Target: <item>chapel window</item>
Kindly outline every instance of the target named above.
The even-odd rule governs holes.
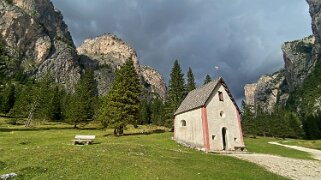
[[[186,126],[186,121],[185,120],[181,120],[181,126],[184,127]]]
[[[224,101],[223,97],[223,93],[219,91],[218,90],[219,101]]]

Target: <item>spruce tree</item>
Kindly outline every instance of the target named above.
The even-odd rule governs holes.
[[[178,60],[175,60],[173,67],[171,71],[169,83],[168,98],[166,102],[165,103],[166,108],[164,109],[165,113],[164,116],[165,122],[165,126],[173,128],[173,115],[176,110],[185,97],[186,93],[184,75],[178,62]]]
[[[53,96],[51,104],[52,108],[52,119],[55,120],[61,120],[62,118],[62,103],[61,105],[62,98],[65,93],[64,90],[60,90],[58,86],[55,86],[53,90]]]
[[[10,116],[21,117],[27,117],[35,102],[36,96],[37,94],[35,89],[36,89],[35,84],[28,84],[21,86],[21,85],[16,87],[17,90],[15,91],[17,92],[16,97],[16,101],[13,107],[10,111],[9,114]]]
[[[212,79],[210,75],[208,74],[207,74],[204,81],[204,85],[212,81]]]
[[[306,134],[306,138],[309,139],[320,139],[321,137],[321,116],[319,115],[310,115],[306,117],[305,116],[303,123],[303,127]]]
[[[57,120],[57,113],[61,113],[60,107],[61,103],[56,101],[60,101],[60,95],[61,91],[57,92],[58,88],[58,84],[55,83],[53,78],[49,72],[40,77],[39,77],[37,81],[33,82],[29,82],[25,84],[20,84],[16,85],[16,100],[13,107],[10,111],[10,116],[23,117],[30,117],[27,122],[25,126],[29,126],[32,120],[36,119],[41,120]]]
[[[53,110],[52,103],[54,96],[54,87],[55,85],[53,77],[50,72],[48,72],[39,79],[33,92],[35,97],[36,108],[35,111],[35,117],[39,119],[48,120],[52,120],[53,118]]]
[[[3,85],[6,77],[5,72],[6,67],[5,64],[2,59],[3,58],[0,54],[0,85]],[[1,91],[1,86],[0,89]]]
[[[194,76],[191,68],[189,66],[189,69],[187,75],[187,93],[195,89],[196,89],[196,85]]]
[[[89,70],[85,70],[85,72],[81,77],[79,81],[76,86],[75,93],[70,95],[70,99],[66,111],[67,121],[73,124],[74,124],[74,128],[77,128],[77,125],[81,122],[86,122],[91,119],[92,119],[95,111],[96,105],[98,102],[97,86],[95,81],[94,78],[94,73],[93,71],[88,69]]]
[[[4,90],[2,94],[0,105],[1,109],[1,112],[6,114],[13,108],[15,101],[15,86],[12,84],[8,85],[7,85]]]
[[[165,125],[164,120],[163,122],[164,118],[164,105],[162,100],[158,97],[157,97],[153,99],[151,103],[150,109],[151,113],[151,119],[152,123],[158,125],[163,125],[161,126]]]
[[[181,68],[178,62],[178,60],[175,60],[174,65],[171,72],[170,77],[168,94],[168,98],[171,104],[172,104],[173,112],[176,110],[185,97],[186,92],[185,88],[185,84],[184,75],[181,70]]]
[[[123,131],[124,127],[128,124],[132,124],[137,125],[139,118],[139,112],[140,98],[142,89],[138,75],[134,67],[132,60],[127,60],[125,64],[116,72],[116,76],[110,91],[104,98],[104,101],[99,112],[98,118],[102,123],[105,127],[109,127],[114,128],[114,135],[116,136],[123,135]]]
[[[139,123],[140,124],[150,124],[151,122],[151,111],[150,102],[149,102],[145,99],[141,101],[140,106]]]
[[[6,78],[6,71],[7,67],[6,66],[6,62],[8,61],[8,57],[5,49],[0,42],[0,85],[3,85]]]
[[[251,111],[249,107],[246,105],[244,101],[242,101],[242,110],[243,108],[242,117],[242,122],[241,120],[243,134],[247,135],[251,135],[255,136],[256,134],[256,129],[254,121],[253,123],[254,115]]]

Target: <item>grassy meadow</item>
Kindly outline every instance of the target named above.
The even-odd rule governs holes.
[[[258,137],[254,138],[244,138],[246,147],[249,152],[269,154],[292,158],[301,159],[313,160],[312,156],[309,153],[293,149],[287,148],[281,146],[270,144],[267,142],[275,141],[279,142],[281,140],[279,139],[267,137]],[[305,140],[300,140],[303,141],[307,141]]]
[[[18,174],[17,179],[284,179],[284,178],[269,172],[263,168],[252,163],[222,155],[202,152],[182,146],[171,140],[173,133],[167,132],[167,129],[154,126],[141,126],[137,129],[130,127],[125,130],[125,136],[119,137],[113,137],[111,129],[106,130],[92,127],[96,125],[88,125],[74,130],[71,125],[60,123],[43,123],[31,128],[24,128],[23,125],[9,125],[6,123],[7,119],[0,119],[0,174],[4,174],[13,172]],[[273,154],[282,154],[281,151],[285,154],[291,150],[273,145],[262,145],[268,140],[260,139],[246,139],[247,146],[249,151],[266,153],[271,152],[276,152]],[[94,145],[72,145],[73,137],[78,134],[85,134],[96,135],[96,139]],[[299,158],[309,159],[309,157],[297,151],[290,155]]]

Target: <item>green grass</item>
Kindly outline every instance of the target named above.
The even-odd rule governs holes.
[[[288,140],[280,141],[278,142],[284,144],[288,145],[292,145],[305,147],[315,149],[321,150],[321,140],[304,140],[290,139],[286,139]]]
[[[0,125],[0,174],[15,172],[19,175],[17,179],[186,179],[285,179],[269,172],[255,164],[230,157],[211,153],[207,154],[199,151],[181,146],[174,142],[171,138],[174,134],[167,132],[163,133],[145,134],[141,134],[144,129],[129,129],[125,131],[133,134],[121,137],[115,137],[111,135],[112,130],[83,129],[68,129],[68,125],[64,125],[60,124],[59,126],[45,125],[32,129],[27,129],[20,126],[17,127],[13,126]],[[93,134],[97,136],[94,145],[82,146],[77,146],[71,145],[71,141],[76,134]],[[152,131],[152,127],[147,131]]]
[[[286,157],[301,159],[307,159],[311,160],[313,159],[311,155],[308,153],[301,151],[284,147],[277,145],[270,144],[267,142],[276,141],[280,141],[280,139],[264,137],[258,137],[256,138],[244,138],[246,147],[249,152],[257,153],[261,153],[268,154],[277,155],[281,156]]]

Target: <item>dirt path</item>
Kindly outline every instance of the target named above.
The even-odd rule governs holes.
[[[286,145],[278,143],[279,142],[268,142],[271,144],[282,146],[289,148],[295,149],[297,150],[304,151],[310,153],[313,157],[314,158],[321,161],[321,151],[319,150],[308,148],[303,147],[299,146]]]
[[[289,148],[291,148],[310,153],[316,160],[315,161],[311,160],[304,160],[296,159],[265,154],[231,154],[230,156],[236,157],[240,159],[246,160],[257,164],[262,166],[271,171],[282,176],[288,177],[292,179],[305,179],[303,180],[310,179],[316,179],[321,180],[321,151],[313,149],[297,146],[284,145],[276,142],[268,142],[271,144],[282,146]]]
[[[320,180],[321,178],[321,161],[313,160],[303,160],[277,156],[265,154],[230,154],[229,156],[237,157],[237,158],[249,161],[257,164],[264,167],[268,170],[274,173],[278,174],[282,176],[288,177],[292,179],[305,180],[315,180],[313,179]]]

